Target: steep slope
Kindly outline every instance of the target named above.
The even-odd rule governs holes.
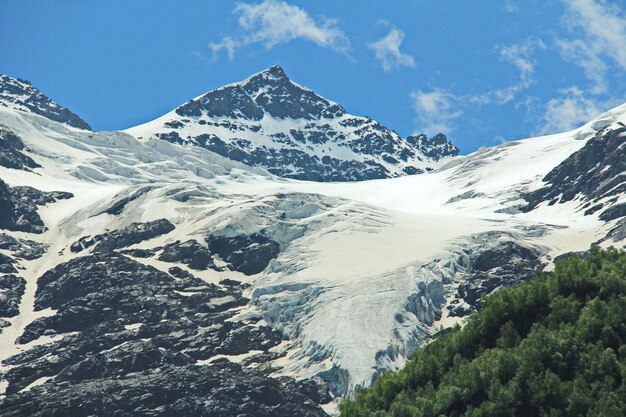
[[[78,116],[66,108],[59,105],[46,96],[29,82],[25,80],[10,77],[6,75],[0,74],[0,106],[3,106],[44,116],[52,120],[85,130],[91,130],[90,126]]]
[[[501,291],[488,299],[483,310],[472,317],[463,329],[456,329],[417,352],[400,372],[383,376],[369,389],[359,393],[354,400],[346,400],[342,405],[342,417],[413,416],[417,417],[456,416],[622,416],[626,414],[626,391],[624,351],[626,338],[626,253],[592,249],[584,261],[576,257],[559,262],[553,274],[514,289]]]
[[[550,205],[551,199],[539,201],[529,211],[526,197],[553,184],[544,178],[578,153],[594,148],[595,139],[607,134],[613,150],[621,149],[619,128],[626,120],[626,108],[620,107],[575,131],[505,144],[456,159],[434,172],[391,179],[341,183],[306,182],[277,177],[260,168],[252,168],[200,147],[175,144],[156,138],[138,140],[123,132],[86,132],[29,112],[0,107],[0,119],[12,163],[0,167],[3,188],[0,218],[11,220],[0,236],[0,310],[1,414],[17,413],[24,406],[35,415],[44,406],[63,415],[81,405],[87,415],[105,408],[143,415],[193,415],[201,410],[219,415],[323,415],[319,405],[332,412],[332,398],[369,385],[381,371],[398,369],[429,334],[460,321],[479,305],[482,294],[532,278],[537,270],[564,253],[585,250],[592,243],[624,245],[620,216],[607,219],[602,210],[586,214],[588,202],[582,195]],[[25,215],[40,219],[32,230],[16,229]],[[573,165],[569,175],[580,175],[588,167]],[[12,217],[12,206],[24,211],[24,216]],[[597,166],[598,174],[612,168]],[[621,194],[611,205],[622,203]]]
[[[429,140],[425,135],[411,136],[404,139],[372,119],[349,115],[344,108],[291,81],[280,67],[273,66],[239,83],[232,84],[207,93],[177,108],[173,111],[151,122],[126,130],[143,141],[155,137],[175,143],[196,145],[251,166],[259,166],[278,176],[312,181],[350,181],[392,177],[425,172],[440,166],[442,162],[458,155],[459,150],[440,134]]]
[[[330,401],[327,391],[313,381],[269,378],[267,370],[255,367],[278,354],[269,350],[281,344],[281,335],[258,318],[236,319],[241,309],[250,305],[248,276],[252,257],[264,268],[275,253],[263,253],[261,238],[238,242],[212,239],[221,245],[210,248],[196,228],[212,211],[230,203],[209,182],[253,182],[270,176],[199,148],[185,148],[160,141],[141,144],[124,133],[84,133],[33,114],[0,108],[0,122],[23,144],[22,153],[37,162],[39,167],[28,171],[0,166],[0,178],[7,181],[0,218],[11,221],[0,236],[0,278],[2,330],[0,345],[2,390],[6,396],[0,401],[0,415],[94,415],[106,410],[136,414],[176,415],[187,414],[282,416],[323,416],[318,404]],[[182,242],[195,239],[195,252],[189,253]],[[248,262],[240,262],[235,254],[243,252]],[[133,248],[147,241],[150,249]],[[218,259],[219,265],[199,259]],[[37,198],[23,198],[25,190]],[[15,213],[13,207],[20,207],[24,214]],[[233,196],[236,202],[250,198]],[[156,251],[151,245],[162,242]]]
[[[540,189],[528,194],[525,198],[530,202],[526,210],[531,210],[543,202],[547,201],[551,204],[560,204],[575,200],[581,201],[586,209],[585,214],[589,215],[600,211],[602,219],[607,221],[626,216],[626,199],[623,198],[626,193],[626,127],[621,122],[616,125],[611,125],[601,130],[581,149],[573,154],[547,174],[544,178],[546,185]]]

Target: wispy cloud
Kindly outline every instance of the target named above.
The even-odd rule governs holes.
[[[576,85],[560,90],[558,95],[546,103],[543,114],[537,128],[536,133],[544,134],[573,129],[590,120],[619,101],[611,90],[609,78],[612,68],[626,69],[626,13],[621,9],[602,0],[563,0],[565,11],[562,21],[568,32],[556,39],[555,44],[563,59],[580,67],[588,81],[588,85]]]
[[[229,36],[224,36],[220,42],[214,43],[210,43],[209,47],[212,51],[214,59],[217,58],[220,52],[220,51],[224,50],[229,60],[234,59],[235,53],[237,49],[245,45],[244,43],[233,38]]]
[[[324,18],[313,19],[303,8],[282,1],[270,0],[265,0],[259,4],[238,3],[233,12],[239,17],[237,18],[239,34],[225,36],[218,42],[213,42],[209,44],[215,58],[219,56],[220,52],[224,51],[229,59],[233,59],[238,49],[255,44],[260,44],[270,50],[277,45],[299,39],[309,41],[321,47],[331,49],[341,53],[348,53],[350,49],[350,43],[346,35],[337,25],[336,20]]]
[[[583,91],[575,87],[571,87],[560,91],[560,95],[548,101],[544,115],[540,125],[535,133],[544,134],[566,131],[573,129],[589,121],[595,117],[601,112],[595,100],[591,98]]]
[[[534,82],[535,62],[532,58],[533,53],[538,49],[545,49],[546,45],[539,38],[530,38],[521,43],[495,46],[502,61],[512,65],[518,72],[518,81],[504,88],[492,89],[476,94],[459,95],[449,90],[438,88],[427,91],[418,90],[410,93],[420,130],[430,134],[441,132],[450,134],[456,127],[456,121],[461,115],[487,105],[504,105],[510,103],[523,91],[529,88]]]
[[[430,91],[424,91],[418,90],[410,93],[416,114],[417,120],[420,125],[421,131],[430,135],[442,132],[446,134],[452,132],[455,128],[455,121],[464,113],[461,109],[463,98],[458,96],[447,90],[439,89],[435,89]]]
[[[537,49],[545,49],[546,46],[542,40],[537,38],[530,38],[521,43],[506,45],[498,45],[496,48],[500,55],[501,60],[514,66],[517,70],[519,74],[519,81],[506,87],[498,89],[493,89],[481,94],[477,94],[469,97],[469,99],[472,103],[481,105],[492,104],[502,105],[510,102],[515,99],[518,94],[524,90],[528,89],[534,82],[534,75],[536,63],[531,57]]]
[[[597,1],[591,0],[569,0],[565,2],[569,12],[566,16],[567,23],[576,30],[580,30],[585,34],[584,41],[593,52],[599,55],[604,55],[615,61],[621,68],[626,70],[626,15],[623,9],[601,0]]]
[[[403,66],[414,67],[415,65],[414,59],[411,55],[401,52],[400,49],[401,45],[405,36],[404,32],[397,28],[391,27],[387,35],[378,40],[368,44],[368,48],[374,51],[375,56],[382,66],[384,71],[387,72],[391,71],[395,67]]]
[[[506,0],[503,5],[502,8],[503,11],[510,13],[515,13],[519,12],[519,7],[511,0]]]
[[[566,8],[566,13],[563,19],[567,27],[575,37],[567,39],[561,38],[556,41],[563,58],[581,67],[588,79],[593,83],[589,93],[598,94],[606,92],[607,86],[606,77],[609,67],[606,61],[611,61],[619,66],[622,70],[626,70],[626,15],[623,10],[604,1],[586,0],[568,0],[563,2]]]

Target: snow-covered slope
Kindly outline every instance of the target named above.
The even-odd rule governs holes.
[[[424,134],[403,138],[370,118],[350,115],[342,107],[291,81],[280,67],[273,66],[241,82],[225,86],[196,98],[155,120],[126,131],[143,141],[155,137],[175,143],[197,145],[251,166],[261,166],[277,176],[316,181],[349,181],[393,177],[432,170],[459,153],[458,149],[441,134],[429,139]]]
[[[1,141],[0,156],[0,215],[5,221],[0,238],[0,315],[3,321],[0,337],[1,378],[5,396],[0,402],[0,415],[17,415],[27,409],[34,416],[45,406],[62,414],[80,405],[93,413],[99,406],[131,412],[170,415],[206,410],[225,415],[324,415],[317,405],[332,409],[331,398],[370,383],[380,371],[397,368],[433,331],[460,321],[475,308],[481,295],[529,278],[559,255],[587,249],[591,243],[623,245],[626,239],[625,197],[626,109],[624,105],[571,132],[507,143],[455,159],[434,172],[390,179],[342,183],[305,182],[277,177],[259,168],[251,168],[203,148],[174,144],[152,137],[139,140],[124,132],[84,132],[30,112],[0,107]],[[569,181],[589,174],[600,182],[596,188]],[[583,158],[593,166],[576,163]]]

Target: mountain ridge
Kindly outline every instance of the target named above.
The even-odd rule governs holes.
[[[89,124],[68,109],[58,104],[45,95],[28,81],[0,74],[0,104],[1,106],[14,108],[18,110],[27,111],[43,116],[55,121],[67,124],[73,127],[86,130],[91,130]]]
[[[136,137],[146,139],[154,136],[172,142],[200,146],[248,165],[262,167],[276,175],[290,178],[317,181],[356,181],[422,173],[441,166],[441,162],[459,155],[459,150],[441,134],[429,139],[424,134],[404,138],[370,118],[350,115],[341,105],[318,95],[313,91],[290,80],[281,67],[272,66],[241,81],[218,88],[195,98],[153,121],[125,130]]]

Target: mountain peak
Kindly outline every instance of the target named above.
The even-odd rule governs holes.
[[[458,155],[458,149],[442,135],[429,139],[425,136],[403,139],[396,133],[370,118],[351,115],[341,106],[290,80],[280,66],[272,66],[243,80],[211,91],[177,108],[174,112],[154,121],[128,130],[131,134],[144,139],[154,137],[176,143],[200,146],[219,154],[251,166],[261,166],[276,175],[291,178],[316,181],[353,181],[415,174],[434,169],[442,165],[441,160]]]
[[[291,81],[280,66],[275,65],[251,76],[242,81],[213,90],[196,99],[192,100],[176,109],[176,113],[181,116],[198,117],[204,116],[213,117],[244,118],[248,120],[261,120],[265,115],[278,119],[304,119],[309,120],[330,119],[345,114],[345,110],[341,106],[322,97],[314,92]]]
[[[276,65],[268,68],[251,76],[237,84],[241,85],[246,92],[255,100],[260,94],[277,93],[282,96],[286,94],[293,95],[301,90],[310,91],[292,82],[280,66]]]
[[[0,106],[7,107],[40,115],[57,122],[64,123],[71,126],[91,131],[91,127],[77,115],[66,108],[58,104],[45,95],[28,81],[0,74]]]
[[[258,88],[274,87],[287,84],[293,84],[281,66],[274,65],[250,76],[244,80],[233,85],[240,85],[247,91],[251,91]]]
[[[282,79],[289,80],[289,78],[286,74],[282,67],[278,65],[273,65],[258,73],[250,77],[250,78],[260,77],[268,79]]]

